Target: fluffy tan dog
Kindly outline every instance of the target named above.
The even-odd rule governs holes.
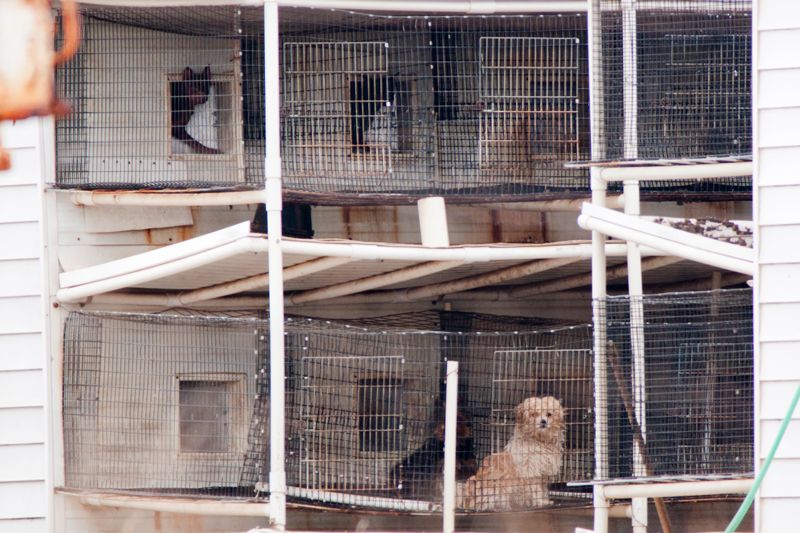
[[[516,407],[514,433],[502,452],[485,457],[477,473],[466,481],[463,491],[462,507],[469,510],[486,511],[525,509],[550,505],[548,484],[559,475],[562,463],[564,440],[564,410],[556,397],[529,397]]]

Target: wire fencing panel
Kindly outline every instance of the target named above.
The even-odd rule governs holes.
[[[368,507],[399,508],[395,502],[413,500],[421,510],[432,509],[441,501],[444,454],[444,367],[447,360],[461,361],[456,451],[459,505],[466,510],[503,510],[586,503],[588,494],[565,485],[567,481],[591,477],[592,416],[591,333],[589,326],[516,328],[531,323],[525,319],[458,313],[444,313],[414,318],[409,316],[385,317],[373,327],[291,317],[286,323],[286,471],[291,497],[318,503]],[[268,494],[269,406],[268,322],[257,318],[75,312],[69,315],[65,331],[64,416],[67,488],[251,499]],[[535,479],[544,496],[507,506],[494,503],[507,497],[508,489],[481,486],[482,504],[468,498],[470,478],[480,475],[488,456],[502,453],[516,431],[512,414],[525,400],[556,397],[564,416],[553,432],[561,445],[550,456],[528,450],[523,457],[547,457],[558,468]],[[423,322],[438,329],[422,329]]]
[[[668,0],[648,2],[627,2],[623,0],[601,0],[591,23],[595,29],[594,54],[601,73],[597,99],[592,112],[601,139],[593,152],[595,158],[615,161],[625,159],[645,160],[730,157],[749,158],[752,153],[752,133],[751,104],[752,82],[751,35],[752,21],[750,0]],[[646,182],[642,192],[668,193],[672,189],[682,189],[688,192],[749,192],[752,179],[740,177],[706,181],[699,184]]]
[[[281,8],[281,108],[264,109],[263,12],[255,6],[216,6],[203,9],[84,6],[84,40],[77,58],[57,71],[58,92],[74,104],[74,112],[56,124],[57,153],[56,186],[68,188],[111,189],[170,188],[234,189],[262,186],[266,113],[280,113],[284,188],[288,196],[337,203],[359,201],[406,202],[421,195],[440,194],[480,200],[500,196],[571,195],[588,187],[586,170],[562,168],[564,161],[588,157],[588,86],[586,52],[586,19],[583,15],[477,16],[395,16],[354,13],[346,11]]]
[[[612,297],[606,300],[609,346],[606,390],[601,395],[608,404],[609,422],[607,452],[610,478],[644,477],[707,477],[749,474],[753,467],[753,340],[752,290],[745,289],[649,295],[640,298]],[[633,392],[634,357],[630,339],[644,340],[643,394],[638,402]],[[637,425],[641,426],[642,435],[646,442],[643,465],[639,469],[634,467],[633,444],[637,439]],[[643,306],[643,322],[631,321],[630,304]],[[631,414],[639,410],[645,412],[644,419],[631,424]]]

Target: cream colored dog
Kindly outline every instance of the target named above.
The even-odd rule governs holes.
[[[562,463],[564,442],[564,410],[556,397],[529,397],[516,407],[514,433],[502,452],[485,457],[477,473],[466,481],[463,491],[462,507],[467,510],[490,511],[525,509],[551,505],[548,484],[559,476]]]

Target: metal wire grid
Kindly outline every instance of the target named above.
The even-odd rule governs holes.
[[[254,377],[262,372],[266,342],[264,332],[258,320],[221,318],[97,313],[70,313],[65,326],[64,403],[65,481],[68,487],[160,493],[186,493],[221,496],[252,496],[254,488],[241,486],[242,466],[248,450],[248,428],[251,424],[255,393]]]
[[[595,148],[595,156],[607,159],[676,159],[751,154],[751,4],[749,0],[669,0],[634,3],[616,0],[601,0],[600,9],[592,23],[597,30],[595,48],[602,73],[602,105],[596,105],[594,113],[602,127],[603,145]]]
[[[397,17],[350,14],[346,24],[320,25],[283,34],[284,94],[291,129],[284,128],[286,184],[299,190],[347,193],[363,192],[413,194],[439,192],[451,195],[528,194],[548,188],[572,189],[586,186],[584,171],[564,170],[558,162],[566,161],[565,146],[587,152],[585,126],[577,116],[587,117],[585,63],[585,20],[581,17]],[[571,115],[558,114],[568,101]],[[299,145],[306,149],[301,156],[295,148]],[[557,96],[552,92],[563,89],[568,92]]]
[[[601,143],[593,149],[593,158],[607,160],[638,159],[642,160],[699,158],[733,156],[749,157],[752,151],[751,126],[751,0],[661,0],[645,3],[628,3],[615,0],[600,0],[600,9],[591,23],[596,30],[594,47],[601,70],[601,99],[593,107],[595,122],[601,134]],[[752,180],[749,176],[711,180],[662,182],[652,181],[642,183],[642,195],[654,199],[685,197],[747,198],[751,194]],[[626,69],[622,51],[628,46],[628,55],[636,54],[636,67]],[[635,82],[635,89],[625,90],[625,79]],[[634,14],[625,7],[633,5],[637,8]],[[627,37],[625,28],[637,36]]]
[[[562,168],[564,161],[588,156],[588,83],[586,73],[586,18],[579,15],[476,17],[381,16],[326,10],[281,9],[283,181],[287,195],[310,195],[319,201],[345,201],[348,194],[382,195],[383,201],[434,193],[475,199],[569,193],[587,188],[586,170]],[[75,188],[232,188],[260,186],[263,181],[264,132],[263,39],[260,9],[251,7],[169,8],[126,8],[93,6],[85,8],[85,37],[79,56],[57,73],[58,92],[73,103],[74,113],[57,123],[57,186]],[[197,78],[209,65],[208,100],[201,104],[182,94],[192,85],[184,79],[187,66]],[[190,142],[178,128],[219,153],[207,153]]]
[[[443,452],[443,369],[446,359],[458,359],[462,363],[458,424],[457,477],[462,487],[487,455],[501,451],[509,432],[507,413],[527,396],[557,395],[566,410],[565,445],[558,474],[547,478],[550,497],[558,506],[584,502],[584,495],[562,484],[591,475],[591,333],[588,326],[490,332],[429,332],[399,327],[390,316],[379,330],[333,322],[302,319],[287,320],[287,477],[295,498],[331,504],[331,494],[345,494],[349,505],[367,505],[370,498],[440,501]],[[267,492],[269,385],[266,320],[242,318],[75,312],[69,315],[65,330],[64,408],[67,487],[155,494],[185,494],[247,498]]]
[[[640,298],[614,297],[606,299],[606,319],[609,342],[606,390],[600,395],[608,404],[608,443],[603,455],[608,461],[610,478],[648,477],[703,477],[751,473],[753,466],[753,394],[752,291],[747,289],[649,295]],[[638,343],[644,346],[644,369],[635,365],[631,346]],[[641,462],[634,459],[634,443],[639,440],[638,432],[646,442]],[[630,303],[643,305],[643,321],[631,318]],[[644,418],[634,422],[635,413],[645,412]]]

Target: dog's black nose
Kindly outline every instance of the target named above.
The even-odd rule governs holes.
[[[545,419],[540,419],[539,423],[539,427],[542,428],[546,428],[547,426],[547,420]]]

